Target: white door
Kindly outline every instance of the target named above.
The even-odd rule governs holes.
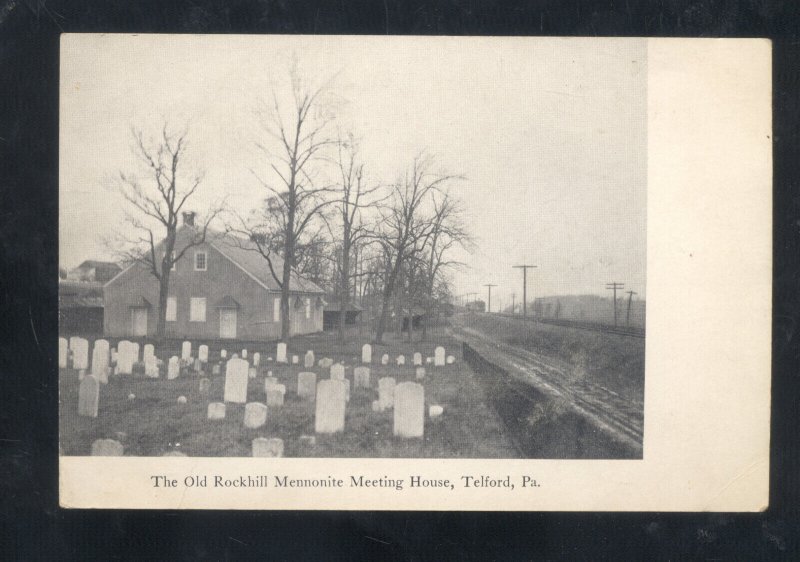
[[[148,310],[145,308],[132,308],[132,336],[147,336]]]
[[[237,332],[237,310],[233,308],[220,308],[220,338],[231,339],[236,338]]]

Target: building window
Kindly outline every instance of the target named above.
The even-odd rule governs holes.
[[[168,297],[166,305],[166,321],[174,322],[177,318],[177,301],[176,297]]]
[[[311,299],[306,297],[305,302],[305,317],[306,319],[310,319],[311,315]]]
[[[200,298],[192,297],[190,300],[190,321],[195,322],[206,322],[206,298]]]
[[[207,253],[204,251],[199,251],[194,253],[195,261],[194,267],[195,271],[207,271]]]
[[[273,322],[281,322],[281,309],[280,311],[281,303],[281,298],[275,298],[273,305]]]

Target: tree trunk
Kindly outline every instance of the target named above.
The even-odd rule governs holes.
[[[382,302],[381,314],[379,318],[376,334],[375,343],[379,344],[382,343],[382,339],[385,331],[389,305],[394,288],[394,286],[399,269],[399,265],[396,265],[391,271],[384,287]]]
[[[169,270],[161,275],[159,282],[159,299],[157,311],[158,317],[157,315],[156,338],[160,341],[164,341],[166,334],[166,311],[169,288]]]
[[[345,332],[346,316],[349,303],[349,273],[350,251],[349,244],[345,238],[342,247],[342,252],[340,294],[340,300],[339,331],[338,336],[339,342],[342,346],[345,342]],[[349,237],[349,234],[346,230],[345,237]]]
[[[291,268],[289,259],[285,259],[284,263],[282,279],[281,298],[281,341],[288,344],[290,339],[290,331],[291,327],[290,322],[290,294]]]

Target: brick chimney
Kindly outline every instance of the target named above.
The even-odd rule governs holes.
[[[185,225],[190,226],[194,226],[194,221],[196,214],[195,212],[191,211],[187,211],[182,213],[184,226]]]

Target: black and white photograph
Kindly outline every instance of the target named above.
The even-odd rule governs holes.
[[[542,459],[642,459],[644,440],[647,230],[647,41],[555,39],[521,42],[512,50],[486,39],[267,38],[172,36],[158,38],[86,36],[62,43],[60,119],[59,304],[60,454],[65,456]]]

